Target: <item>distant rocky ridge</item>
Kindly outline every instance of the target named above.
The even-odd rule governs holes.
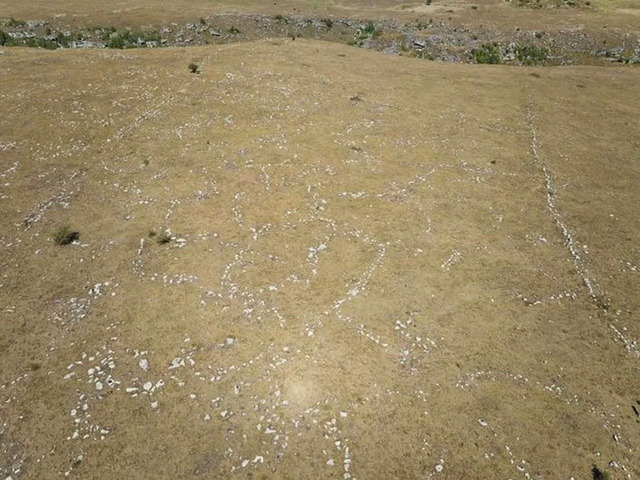
[[[392,54],[416,57],[439,61],[467,63],[499,63],[517,65],[554,65],[599,64],[610,62],[634,64],[640,63],[640,38],[636,35],[610,31],[596,32],[578,29],[557,31],[529,30],[517,28],[507,32],[491,28],[472,28],[456,26],[441,20],[416,21],[409,23],[401,23],[395,20],[363,21],[345,18],[309,18],[300,16],[224,14],[211,16],[183,24],[176,23],[132,29],[98,26],[93,27],[60,25],[47,21],[10,19],[0,23],[0,46],[21,46],[50,49],[67,48],[156,48],[168,46],[186,46],[227,43],[278,37],[319,39],[339,42]]]

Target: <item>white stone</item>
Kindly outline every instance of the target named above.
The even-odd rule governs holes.
[[[139,365],[142,370],[147,371],[149,367],[148,360],[143,358],[143,359],[140,360]]]
[[[150,391],[153,386],[152,382],[146,382],[143,386],[143,387],[145,391]]]

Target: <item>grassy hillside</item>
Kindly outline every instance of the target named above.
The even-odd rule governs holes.
[[[639,475],[638,384],[638,298],[640,177],[638,69],[575,67],[541,69],[431,63],[323,42],[285,39],[186,49],[56,51],[10,48],[0,58],[0,241],[0,474],[16,479],[69,478],[528,478],[589,478],[595,466],[615,478]]]

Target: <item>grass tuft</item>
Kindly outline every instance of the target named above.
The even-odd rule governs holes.
[[[167,244],[171,242],[172,241],[172,237],[165,231],[163,231],[158,234],[156,238],[156,242],[161,245]]]
[[[70,244],[79,239],[80,233],[71,229],[70,227],[66,226],[62,226],[55,231],[53,235],[53,239],[55,244],[61,246]]]
[[[592,476],[593,480],[611,480],[611,479],[610,475],[606,472],[601,471],[598,467],[594,465],[592,469]]]

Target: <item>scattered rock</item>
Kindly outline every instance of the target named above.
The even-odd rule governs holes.
[[[142,370],[147,371],[149,367],[148,360],[143,358],[143,359],[140,360],[139,365]]]

